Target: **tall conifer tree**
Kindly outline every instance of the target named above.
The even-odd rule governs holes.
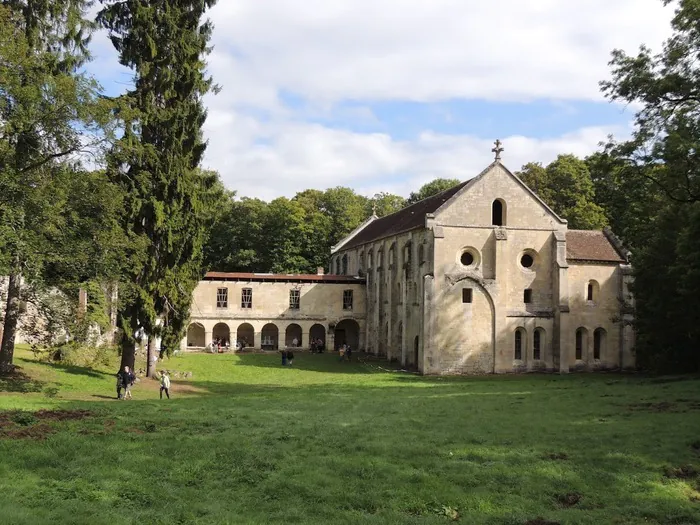
[[[201,275],[204,232],[203,216],[210,180],[198,170],[206,145],[201,132],[207,114],[201,98],[214,87],[205,70],[204,56],[208,53],[212,24],[202,17],[215,0],[103,0],[104,6],[97,19],[109,32],[111,40],[119,54],[120,63],[134,70],[134,87],[121,97],[121,118],[124,124],[124,134],[108,157],[108,172],[114,181],[124,187],[127,193],[124,224],[132,239],[131,270],[121,289],[120,326],[122,330],[122,366],[134,364],[136,339],[139,332],[162,336],[167,352],[178,343],[188,317],[192,292]]]

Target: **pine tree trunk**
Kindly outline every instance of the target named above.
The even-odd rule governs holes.
[[[12,367],[16,333],[20,312],[21,275],[15,272],[10,274],[9,279],[7,302],[5,313],[4,327],[2,337],[2,342],[0,348],[0,372],[5,372],[10,371]]]
[[[154,376],[153,356],[155,352],[155,337],[149,335],[147,346],[147,359],[146,376],[150,378]]]
[[[126,365],[134,372],[135,362],[136,346],[137,344],[135,339],[124,337],[122,344],[122,352],[121,359],[120,370],[123,370]]]

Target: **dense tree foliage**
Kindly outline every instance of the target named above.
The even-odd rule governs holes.
[[[8,368],[12,363],[16,330],[24,287],[39,285],[49,273],[52,278],[79,280],[87,273],[94,274],[100,258],[95,256],[89,263],[89,271],[83,264],[62,264],[70,246],[87,236],[97,236],[94,229],[108,222],[109,206],[96,205],[100,219],[78,225],[71,221],[75,217],[72,199],[64,197],[73,189],[75,172],[80,171],[77,156],[96,149],[109,134],[109,106],[99,95],[98,84],[81,70],[89,56],[87,48],[93,24],[85,18],[86,0],[55,0],[49,3],[24,0],[5,0],[0,3],[0,264],[9,281],[0,358],[0,368]],[[90,247],[87,252],[93,256],[97,248]]]
[[[532,189],[558,214],[567,220],[570,229],[602,229],[607,222],[603,208],[596,202],[594,184],[588,166],[586,162],[572,155],[559,155],[557,159],[545,167],[538,163],[528,163],[516,175]]]
[[[108,31],[121,63],[134,71],[134,86],[120,97],[120,117],[123,124],[123,135],[108,156],[108,176],[125,191],[124,227],[131,237],[131,268],[123,280],[120,307],[120,326],[122,330],[122,365],[133,366],[137,334],[161,335],[164,347],[169,351],[179,344],[188,319],[192,292],[201,275],[209,192],[214,182],[199,166],[206,147],[201,130],[206,118],[202,97],[212,89],[212,82],[205,72],[204,56],[208,53],[212,24],[202,19],[205,11],[214,4],[214,0],[185,0],[177,2],[153,2],[145,0],[106,1],[97,19]]]
[[[635,207],[622,214],[630,239],[634,239],[635,289],[637,304],[638,361],[640,365],[661,370],[700,371],[700,242],[700,158],[698,152],[700,141],[700,66],[697,61],[700,51],[700,0],[679,0],[672,23],[673,33],[660,54],[654,54],[644,45],[635,57],[618,50],[614,51],[611,63],[613,80],[601,83],[603,90],[611,100],[640,105],[632,141],[609,144],[606,153],[615,160],[616,172],[628,179],[624,184],[630,192],[628,203]],[[618,211],[625,205],[623,201],[610,207]]]

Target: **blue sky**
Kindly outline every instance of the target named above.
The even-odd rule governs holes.
[[[492,160],[491,143],[498,137],[504,142],[503,161],[514,171],[529,161],[549,162],[560,153],[589,154],[609,133],[623,139],[629,133],[635,110],[605,101],[597,84],[607,77],[611,49],[621,48],[633,54],[642,42],[658,49],[669,33],[673,6],[663,7],[661,0],[503,0],[493,4],[468,0],[356,0],[220,0],[209,14],[216,25],[208,68],[223,91],[207,98],[209,117],[205,130],[209,143],[205,166],[218,170],[227,186],[243,195],[269,199],[313,187],[349,186],[366,195],[385,190],[405,195],[435,177],[471,178]],[[97,35],[94,48],[96,59],[89,68],[111,95],[128,86],[131,74],[119,65],[105,35]]]

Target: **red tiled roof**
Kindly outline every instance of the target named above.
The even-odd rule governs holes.
[[[366,279],[357,277],[344,275],[332,275],[326,274],[322,275],[312,274],[275,274],[253,273],[227,272],[207,272],[203,280],[253,281],[262,282],[313,282],[336,283],[352,283],[363,284]]]
[[[338,250],[342,251],[386,237],[424,227],[426,214],[436,212],[438,208],[465,186],[475,179],[471,179],[430,197],[417,202],[394,213],[375,220],[363,229],[345,245]]]
[[[604,233],[603,231],[593,230],[594,231],[582,230],[568,230],[566,235],[567,259],[572,260],[580,260],[621,263],[626,261],[625,260]]]

